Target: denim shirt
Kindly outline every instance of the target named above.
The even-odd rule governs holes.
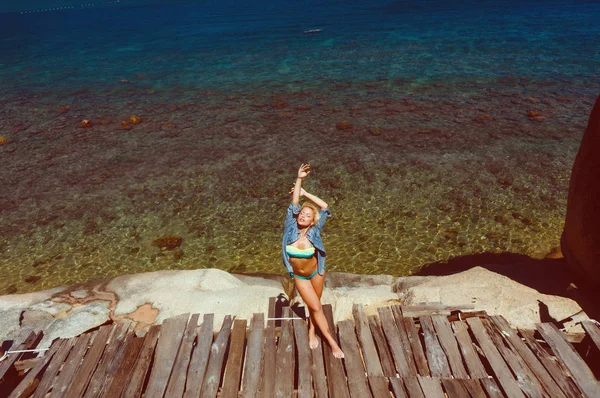
[[[282,255],[283,263],[291,277],[294,278],[293,269],[290,263],[290,258],[286,251],[286,246],[294,242],[299,239],[301,234],[297,224],[296,219],[301,209],[301,205],[290,203],[287,211],[282,242]],[[331,214],[330,209],[324,210],[319,210],[320,217],[319,222],[310,228],[308,230],[306,235],[308,239],[315,248],[315,253],[317,257],[318,271],[320,275],[324,275],[326,252],[321,237],[321,231],[327,219]]]

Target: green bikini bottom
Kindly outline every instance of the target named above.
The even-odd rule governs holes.
[[[318,272],[318,267],[311,275],[307,276],[295,275],[294,273],[294,277],[297,278],[304,280],[311,280]]]

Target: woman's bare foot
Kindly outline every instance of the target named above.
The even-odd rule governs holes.
[[[340,359],[344,358],[344,355],[340,347],[336,345],[331,347],[334,357]]]
[[[310,349],[314,349],[318,347],[319,343],[313,328],[313,332],[309,331],[309,345]]]

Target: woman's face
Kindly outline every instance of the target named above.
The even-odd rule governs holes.
[[[308,207],[303,207],[305,208],[302,208],[298,216],[297,221],[299,226],[302,227],[306,227],[314,225],[314,210]]]

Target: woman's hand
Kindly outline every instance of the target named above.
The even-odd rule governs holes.
[[[296,176],[301,179],[306,177],[310,172],[310,165],[308,164],[302,164],[299,169],[298,171],[298,175]]]
[[[306,194],[306,190],[305,192],[304,188],[300,188],[300,197],[304,197]],[[294,186],[292,186],[289,193],[292,194],[293,194],[294,190]]]

